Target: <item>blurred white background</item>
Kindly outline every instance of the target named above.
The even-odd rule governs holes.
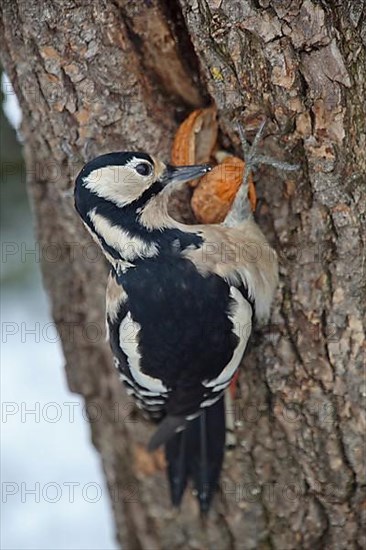
[[[48,302],[41,285],[40,269],[25,186],[25,170],[15,132],[7,120],[17,129],[21,116],[15,96],[7,79],[3,74],[0,150],[1,187],[1,376],[1,549],[6,550],[112,550],[116,548],[110,505],[99,458],[90,441],[89,427],[81,400],[67,389],[60,343],[51,319]]]

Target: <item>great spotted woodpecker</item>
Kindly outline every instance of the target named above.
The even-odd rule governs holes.
[[[189,478],[196,489],[201,511],[206,512],[216,489],[223,461],[225,438],[225,418],[223,394],[239,367],[249,338],[254,317],[260,320],[267,318],[278,277],[277,256],[250,215],[239,216],[243,192],[239,193],[226,223],[219,225],[186,225],[175,220],[168,214],[169,197],[177,185],[199,177],[211,170],[208,165],[173,167],[143,152],[116,152],[103,155],[87,163],[77,177],[75,189],[75,206],[85,225],[104,253],[111,266],[107,289],[106,309],[110,343],[120,375],[130,395],[134,396],[138,405],[159,425],[148,446],[153,450],[164,444],[173,505],[179,506]]]

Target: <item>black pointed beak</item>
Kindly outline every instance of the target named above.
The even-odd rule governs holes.
[[[201,177],[207,173],[212,169],[210,165],[206,164],[201,165],[183,166],[177,166],[167,165],[166,169],[161,180],[165,185],[172,183],[182,183],[190,181]]]

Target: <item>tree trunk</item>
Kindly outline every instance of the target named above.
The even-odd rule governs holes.
[[[43,259],[44,282],[52,302],[53,315],[62,338],[69,387],[84,397],[90,414],[93,442],[100,453],[114,508],[118,540],[127,550],[169,548],[266,549],[365,548],[366,542],[361,526],[365,505],[365,470],[363,463],[365,418],[362,402],[366,395],[364,364],[365,274],[364,270],[366,150],[366,24],[362,1],[334,3],[293,0],[178,0],[115,1],[95,0],[87,4],[79,0],[2,0],[2,63],[15,88],[23,113],[23,133],[29,187]],[[71,191],[76,174],[84,162],[105,151],[142,149],[168,160],[174,130],[190,110],[214,101],[218,107],[222,146],[241,152],[234,121],[241,120],[251,136],[264,114],[268,120],[263,152],[302,166],[296,176],[266,167],[257,172],[258,222],[278,251],[281,261],[281,278],[270,326],[256,332],[240,373],[240,388],[234,409],[239,445],[227,454],[219,492],[205,530],[200,523],[194,496],[187,494],[180,514],[172,513],[160,456],[149,457],[143,447],[152,428],[138,416],[118,380],[104,336],[104,295],[107,269],[74,212]],[[177,203],[182,210],[186,196]]]

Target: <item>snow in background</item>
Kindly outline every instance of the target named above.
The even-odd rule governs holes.
[[[2,91],[4,95],[3,103],[2,107],[5,114],[11,125],[17,130],[19,129],[22,117],[21,110],[18,103],[15,93],[9,80],[6,74],[2,73],[1,83]]]
[[[81,400],[67,389],[63,365],[64,361],[58,336],[53,325],[46,296],[42,288],[37,255],[31,251],[35,249],[31,218],[26,196],[23,168],[18,175],[7,176],[7,170],[2,171],[1,189],[2,193],[1,338],[1,545],[2,550],[113,550],[117,548],[114,538],[112,515],[99,458],[90,441],[90,432]],[[8,79],[3,75],[4,112],[14,128],[19,129],[21,113]],[[14,161],[14,149],[20,145],[9,146],[12,132],[2,129],[1,144],[1,166]]]

